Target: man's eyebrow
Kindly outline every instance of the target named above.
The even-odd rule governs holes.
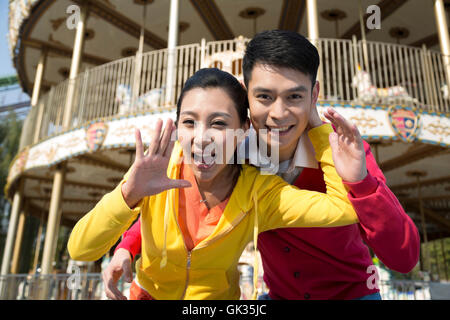
[[[300,86],[294,87],[287,90],[285,91],[290,92],[295,92],[299,91],[304,92],[308,92],[309,90],[305,86],[301,85]]]
[[[303,92],[307,92],[309,91],[307,87],[302,85],[300,85],[295,87],[287,89],[286,92],[299,92],[297,91]],[[251,91],[256,92],[268,93],[272,92],[272,90],[262,87],[256,87]]]
[[[268,93],[272,92],[272,90],[262,87],[256,87],[251,91],[256,92],[264,92]]]

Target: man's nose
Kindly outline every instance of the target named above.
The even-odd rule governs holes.
[[[281,120],[290,115],[289,114],[289,113],[283,102],[281,98],[277,98],[272,104],[270,108],[269,115],[269,117],[275,120]]]

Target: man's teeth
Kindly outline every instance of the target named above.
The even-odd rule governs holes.
[[[289,130],[290,126],[287,126],[287,127],[271,128],[270,127],[271,132],[273,130],[278,130],[279,132],[283,132]]]

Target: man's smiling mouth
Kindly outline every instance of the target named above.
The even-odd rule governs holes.
[[[275,134],[280,135],[280,136],[285,135],[290,132],[294,125],[289,125],[291,126],[276,127],[272,127],[266,126],[266,127],[271,134]]]

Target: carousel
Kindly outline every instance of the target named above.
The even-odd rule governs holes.
[[[330,105],[357,125],[364,139],[371,144],[372,151],[392,190],[417,226],[424,245],[421,250],[420,269],[425,272],[450,266],[432,265],[427,242],[450,237],[450,100],[448,85],[450,78],[450,46],[446,11],[450,4],[442,0],[363,1],[305,0],[185,0],[10,0],[8,40],[21,87],[31,96],[31,109],[24,123],[19,151],[11,164],[5,192],[12,206],[1,270],[2,279],[21,273],[49,276],[58,272],[66,273],[69,261],[65,246],[71,229],[104,195],[115,187],[134,160],[134,128],[140,128],[146,143],[156,119],[175,118],[175,106],[178,94],[187,78],[202,67],[218,67],[242,79],[242,59],[247,43],[257,32],[270,29],[294,30],[306,36],[318,47],[321,59],[318,79],[322,86],[318,105],[319,113]],[[376,13],[365,10],[377,1],[380,28],[370,28],[364,24]],[[89,265],[87,272],[99,271]]]

